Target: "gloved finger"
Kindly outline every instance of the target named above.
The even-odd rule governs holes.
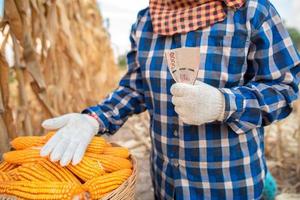
[[[55,147],[50,156],[50,160],[53,162],[55,162],[61,159],[70,141],[68,139],[64,139],[64,138],[59,141],[59,142]]]
[[[201,85],[203,82],[196,80],[194,84],[195,85]]]
[[[176,107],[180,107],[183,106],[188,103],[186,98],[182,97],[177,97],[173,96],[172,99],[173,106],[174,104]]]
[[[42,127],[49,130],[53,130],[61,128],[66,125],[66,124],[70,118],[72,114],[65,114],[67,115],[63,115],[55,118],[48,119],[42,122]]]
[[[176,83],[172,85],[171,89],[171,93],[173,96],[180,97],[188,96],[191,92],[191,90],[193,87],[192,85],[184,83]]]
[[[194,85],[198,86],[199,88],[199,90],[207,90],[211,88],[215,88],[214,87],[208,84],[201,81],[199,81],[197,80]]]
[[[85,153],[86,149],[88,145],[89,144],[85,142],[81,142],[81,144],[80,142],[74,154],[72,161],[72,165],[74,165],[74,166],[81,162],[82,159]]]
[[[54,135],[50,138],[50,139],[42,148],[40,152],[40,155],[43,157],[48,156],[52,151],[61,139],[61,132],[59,131]]]
[[[181,117],[185,117],[186,115],[186,113],[185,113],[183,108],[181,107],[174,106],[176,107],[174,108],[176,113]]]
[[[68,146],[66,149],[66,150],[63,155],[60,161],[60,165],[63,166],[67,166],[71,161],[78,146],[79,142],[77,141],[72,141]]]

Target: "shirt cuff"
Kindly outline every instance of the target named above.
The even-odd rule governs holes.
[[[223,94],[225,98],[225,102],[224,121],[227,122],[232,122],[239,121],[239,120],[242,115],[244,111],[244,99],[242,95],[237,93],[238,92],[234,92],[234,90],[226,88],[222,88],[220,89],[219,89]]]
[[[105,123],[105,121],[107,121],[105,116],[104,116],[103,112],[102,112],[98,109],[97,111],[93,110],[92,106],[91,108],[87,108],[82,111],[81,113],[83,114],[87,114],[91,116],[96,119],[99,123],[99,128],[98,135],[102,135],[106,133],[107,131]]]

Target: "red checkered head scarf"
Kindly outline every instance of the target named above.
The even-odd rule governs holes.
[[[243,6],[246,0],[150,0],[150,12],[153,28],[155,33],[162,35],[173,35],[177,33],[185,33],[199,29],[202,29],[210,26],[220,21],[223,21],[226,17],[226,9],[232,9],[236,10]]]

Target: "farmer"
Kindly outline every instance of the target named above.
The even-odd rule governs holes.
[[[121,80],[118,87],[100,104],[86,109],[81,113],[66,114],[60,117],[44,121],[42,125],[47,129],[58,129],[57,133],[41,150],[41,156],[50,155],[51,161],[60,161],[61,166],[67,165],[70,161],[75,165],[80,162],[90,141],[95,134],[114,134],[132,114],[138,114],[147,110],[150,115],[150,133],[152,141],[151,162],[152,180],[156,199],[261,199],[267,169],[264,153],[264,126],[287,117],[292,111],[291,103],[297,99],[300,65],[300,58],[276,10],[268,0],[150,0],[149,7],[139,12],[136,23],[132,27],[130,36],[131,50],[127,55],[128,71]],[[199,71],[196,84],[176,83],[172,77],[165,56],[166,50],[191,47],[199,48],[200,58]],[[193,57],[187,55],[186,58],[192,61]]]

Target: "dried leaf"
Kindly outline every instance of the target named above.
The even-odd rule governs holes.
[[[9,104],[9,94],[10,96],[9,89],[9,67],[7,63],[3,54],[3,53],[0,52],[0,91],[1,95],[0,104],[0,113],[3,113],[3,119],[6,124],[6,129],[10,138],[15,138],[16,136],[16,129],[12,114],[12,110]]]
[[[14,0],[5,0],[5,17],[8,22],[9,23],[13,33],[14,33],[18,40],[22,41],[23,37],[23,27],[21,17],[17,8]]]

